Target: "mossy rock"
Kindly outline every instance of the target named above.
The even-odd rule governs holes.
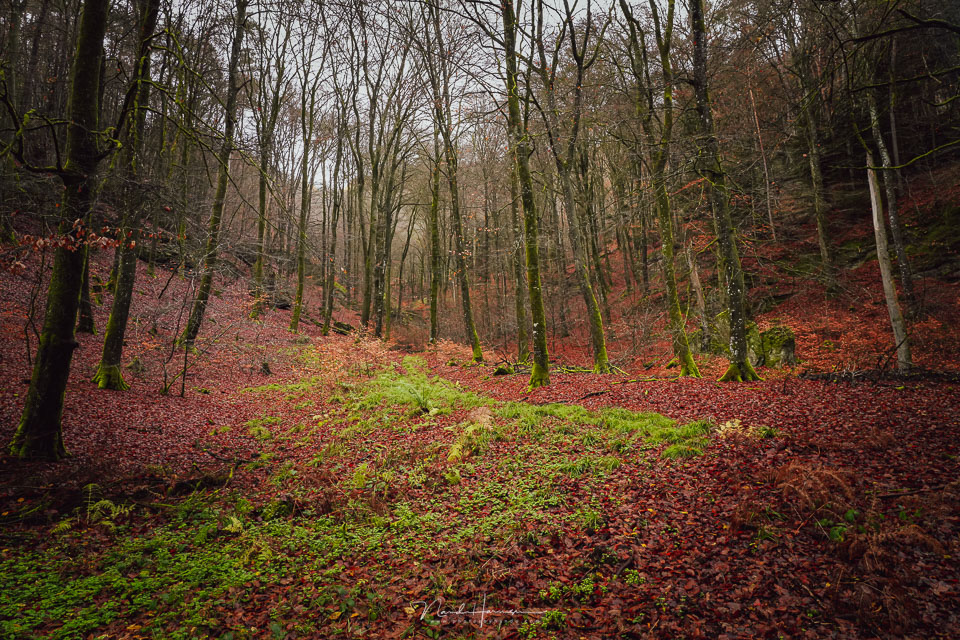
[[[789,327],[782,325],[776,325],[760,334],[761,352],[763,356],[762,365],[775,368],[796,365],[795,351],[796,347],[796,340],[794,332]]]
[[[347,323],[339,321],[334,321],[332,324],[332,330],[336,333],[342,335],[348,335],[356,329],[353,326]]]
[[[511,364],[505,363],[497,366],[493,373],[494,377],[495,376],[511,375],[515,373],[514,369]]]

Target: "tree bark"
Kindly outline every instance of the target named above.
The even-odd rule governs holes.
[[[439,67],[431,76],[434,87],[435,116],[440,130],[443,143],[448,187],[450,195],[450,207],[454,233],[455,257],[465,331],[472,348],[474,362],[483,362],[483,355],[473,315],[465,251],[463,224],[459,200],[458,155],[452,138],[453,134],[452,105],[449,83],[450,74],[439,24],[439,6],[431,6],[432,21],[436,43],[440,48]]]
[[[138,180],[141,173],[141,156],[145,126],[145,116],[150,97],[150,41],[155,30],[159,12],[160,0],[143,0],[142,6],[137,64],[129,92],[134,102],[125,127],[125,143],[123,157],[125,211],[120,233],[120,243],[116,250],[119,256],[116,272],[113,302],[105,333],[101,359],[93,379],[100,389],[123,390],[129,388],[122,375],[121,363],[125,333],[136,275],[137,251],[135,245],[139,238],[132,237],[132,230],[136,228],[141,206]]]
[[[439,337],[439,294],[441,283],[441,268],[442,248],[440,240],[439,219],[440,150],[439,141],[439,125],[434,125],[434,152],[435,156],[432,169],[431,182],[430,235],[431,258],[430,301],[430,343],[435,345]]]
[[[900,306],[893,277],[886,232],[886,224],[882,210],[882,202],[875,173],[872,153],[868,150],[866,159],[872,210],[872,216],[879,264],[883,288],[894,337],[898,363],[898,372],[907,374],[912,367],[912,360],[908,335],[904,318]]]
[[[212,285],[212,281],[216,264],[220,230],[229,176],[229,165],[234,146],[234,138],[236,123],[237,98],[240,89],[238,69],[249,0],[236,0],[237,12],[228,69],[228,79],[227,98],[225,108],[225,125],[223,142],[219,154],[218,179],[208,227],[208,235],[203,262],[201,281],[197,291],[188,321],[181,341],[187,349],[192,348],[202,324]]]
[[[89,61],[99,59],[106,29],[109,0],[88,0],[84,3],[71,76],[71,88],[65,165],[60,175],[64,186],[64,195],[59,230],[63,243],[55,252],[42,332],[22,416],[8,449],[15,457],[56,460],[66,456],[61,427],[64,397],[73,353],[77,345],[74,334],[85,254],[79,235],[83,219],[88,216],[94,198],[99,161],[98,132],[100,68]]]
[[[526,362],[530,359],[529,338],[527,330],[527,324],[525,298],[524,294],[525,288],[523,269],[523,237],[521,229],[519,211],[519,187],[515,162],[511,169],[511,222],[514,248],[511,254],[515,288],[515,308],[517,327],[517,344],[518,362]]]
[[[665,20],[661,21],[655,0],[649,2],[653,20],[663,79],[663,90],[659,97],[662,102],[662,119],[658,136],[656,137],[652,120],[654,99],[650,78],[645,39],[639,24],[625,0],[619,0],[621,10],[628,22],[632,71],[638,86],[635,108],[647,138],[656,150],[651,152],[651,185],[655,200],[663,261],[662,272],[667,292],[666,300],[673,350],[681,368],[680,375],[701,376],[691,353],[685,329],[676,279],[673,225],[670,198],[666,182],[666,173],[673,128],[673,76],[670,55],[675,6],[675,0],[668,0],[668,12]]]
[[[702,137],[700,146],[698,171],[708,181],[718,243],[723,260],[730,325],[730,364],[720,381],[751,381],[759,379],[748,358],[746,338],[746,315],[744,305],[745,290],[743,273],[736,242],[736,234],[729,208],[729,196],[726,184],[726,175],[720,159],[719,143],[715,131],[708,88],[707,73],[706,31],[703,0],[692,0],[690,4],[694,43],[693,63],[694,71],[693,82]],[[691,268],[695,268],[691,258]]]
[[[879,116],[875,97],[872,89],[866,89],[866,99],[871,125],[871,130],[879,152],[883,170],[882,177],[887,203],[887,212],[897,260],[897,264],[908,314],[915,310],[916,304],[912,272],[906,250],[906,246],[899,217],[897,192],[896,187],[896,176],[897,170],[893,168],[892,160],[879,125]]]
[[[517,29],[514,0],[503,0],[500,5],[504,32],[507,104],[508,110],[507,119],[510,139],[517,171],[524,216],[524,234],[527,277],[530,298],[533,335],[534,358],[529,385],[531,389],[549,384],[549,359],[546,340],[546,328],[540,271],[538,238],[539,234],[532,179],[529,166],[529,157],[531,153],[529,135],[525,129],[521,114],[517,77],[516,33]]]

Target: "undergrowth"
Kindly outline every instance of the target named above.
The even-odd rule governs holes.
[[[591,534],[608,526],[615,500],[600,504],[589,490],[650,466],[647,450],[662,447],[663,458],[697,455],[709,444],[710,422],[679,423],[659,415],[616,409],[591,410],[572,404],[497,403],[430,374],[423,360],[409,357],[358,382],[337,381],[330,390],[342,397],[328,430],[298,423],[281,433],[281,418],[264,414],[243,424],[264,448],[259,458],[242,466],[240,472],[264,476],[264,494],[244,495],[201,490],[176,503],[146,505],[134,529],[132,508],[99,499],[48,532],[51,542],[41,549],[4,550],[0,557],[0,637],[78,638],[121,629],[147,638],[252,637],[267,631],[278,637],[318,635],[326,622],[360,614],[369,622],[384,614],[382,593],[343,573],[344,564],[367,566],[367,574],[388,571],[389,561],[445,552],[465,558],[464,575],[480,571],[484,562],[521,546],[534,557],[566,529]],[[251,388],[245,393],[278,394],[305,409],[320,381],[313,379]],[[273,602],[268,629],[255,632],[226,613],[264,603]],[[571,602],[588,602],[596,587],[590,574],[562,593]],[[312,455],[294,460],[282,448],[294,435],[317,448]],[[537,629],[558,627],[564,614],[558,610]],[[423,435],[416,443],[398,442],[398,432]],[[438,581],[430,593],[449,593],[453,585]],[[98,544],[85,544],[91,534]]]

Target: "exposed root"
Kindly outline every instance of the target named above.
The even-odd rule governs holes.
[[[121,391],[128,390],[129,386],[123,378],[120,367],[116,365],[107,365],[101,362],[95,375],[92,381],[97,384],[99,389],[105,389]]]

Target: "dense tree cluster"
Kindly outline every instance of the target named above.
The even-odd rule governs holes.
[[[549,383],[548,336],[577,334],[591,347],[595,372],[610,371],[611,326],[641,323],[639,309],[657,308],[665,314],[681,374],[699,376],[686,325],[728,312],[729,381],[757,379],[746,353],[749,280],[739,262],[744,241],[783,241],[787,200],[792,218],[809,218],[817,228],[821,278],[831,291],[839,286],[828,216],[832,184],[870,184],[878,248],[890,241],[893,260],[883,271],[901,371],[911,367],[905,319],[920,313],[897,204],[907,184],[902,175],[955,154],[960,136],[960,6],[924,0],[797,2],[790,0],[619,0],[615,3],[562,0],[388,2],[384,1],[10,0],[2,18],[0,223],[6,238],[51,237],[55,253],[41,340],[22,421],[10,449],[19,456],[62,457],[59,422],[75,330],[92,330],[88,254],[109,246],[115,248],[112,307],[96,381],[103,388],[124,389],[120,364],[137,258],[178,270],[196,282],[193,305],[179,341],[188,352],[203,333],[204,310],[217,276],[249,277],[255,315],[289,302],[292,332],[303,319],[305,286],[321,287],[323,332],[329,331],[335,304],[355,307],[362,325],[380,337],[400,330],[433,342],[446,335],[470,343],[475,361],[484,360],[481,344],[503,345],[531,364],[531,387]],[[422,309],[429,319],[420,330],[409,311]],[[610,300],[625,288],[627,301]]]

